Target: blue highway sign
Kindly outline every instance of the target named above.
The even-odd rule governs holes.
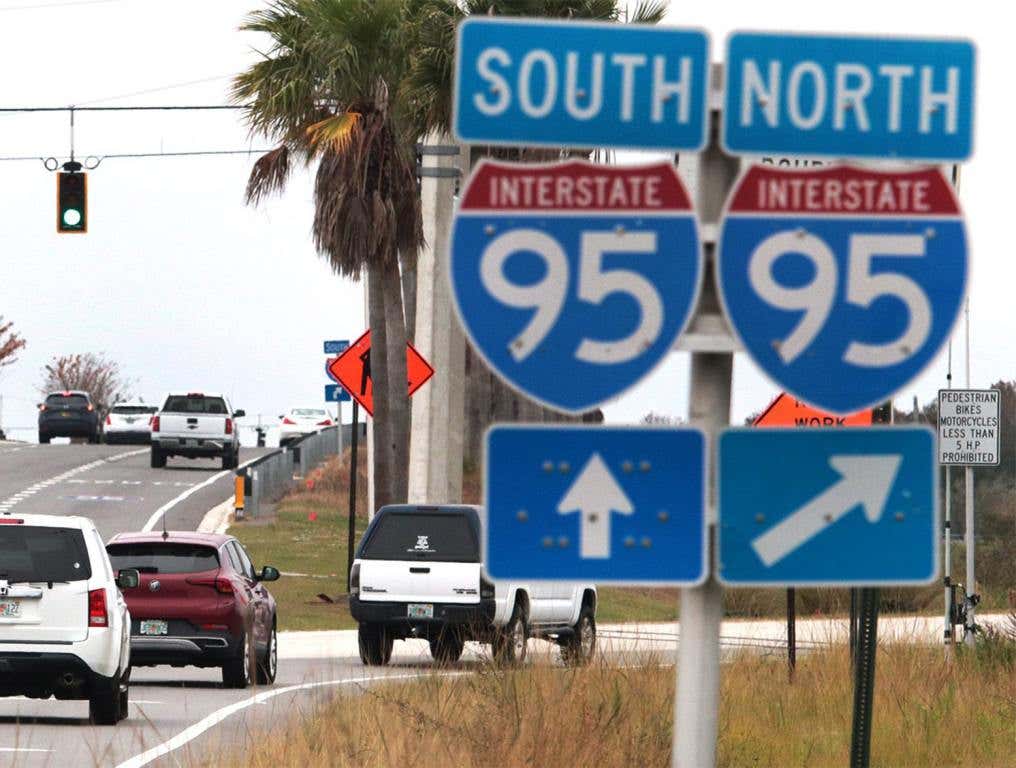
[[[351,398],[350,394],[338,384],[326,384],[324,388],[326,402],[349,402]]]
[[[340,354],[346,350],[349,346],[349,340],[324,340],[324,354],[336,355]]]
[[[462,141],[479,144],[497,144],[699,150],[706,142],[709,40],[703,31],[641,25],[502,18],[469,18],[459,25],[455,70],[453,130]]]
[[[948,339],[964,298],[967,275],[967,243],[963,218],[952,188],[938,169],[884,172],[848,166],[829,166],[816,169],[782,169],[771,166],[754,166],[743,176],[729,197],[718,244],[718,278],[722,302],[732,327],[753,359],[775,383],[804,402],[842,416],[882,403],[922,372]]]
[[[587,580],[602,583],[645,583],[687,585],[698,584],[706,577],[705,474],[705,438],[699,430],[684,428],[611,428],[599,426],[534,426],[496,425],[488,431],[484,473],[485,489],[484,563],[493,579],[532,580]]]
[[[728,38],[726,103],[724,113],[723,145],[729,153],[778,153],[843,157],[874,157],[947,161],[965,160],[972,154],[975,75],[975,47],[970,41],[762,33],[737,33]]]
[[[809,586],[856,586],[886,584],[924,584],[935,580],[938,570],[938,519],[934,433],[922,427],[857,427],[849,429],[730,429],[721,435],[719,449],[718,494],[718,575],[722,582],[732,585]]]
[[[629,167],[595,165],[580,160],[540,165],[482,161],[470,178],[455,218],[449,264],[453,297],[462,324],[479,354],[507,383],[547,406],[574,413],[588,411],[633,386],[664,358],[687,323],[696,304],[701,282],[702,259],[697,222],[687,193],[671,163]]]

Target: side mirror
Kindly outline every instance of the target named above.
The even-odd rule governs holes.
[[[266,565],[262,569],[256,580],[266,582],[279,580],[280,576],[280,573],[276,567]]]
[[[233,418],[238,419],[243,417],[246,415],[244,410],[240,409],[234,411]]]
[[[284,413],[283,415],[279,415],[278,418],[281,420],[285,418],[285,417]]]
[[[123,569],[118,572],[116,579],[117,586],[121,589],[129,589],[136,588],[140,582],[140,572],[136,569]]]

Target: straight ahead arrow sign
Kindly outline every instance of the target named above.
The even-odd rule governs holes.
[[[630,515],[634,513],[633,505],[598,453],[594,453],[558,505],[557,510],[562,516],[576,512],[580,513],[580,557],[584,559],[604,559],[611,557],[611,512]]]
[[[882,455],[834,455],[829,458],[829,465],[840,474],[840,478],[825,490],[763,534],[752,540],[752,546],[759,557],[767,567],[777,563],[858,506],[862,506],[867,520],[872,523],[877,523],[883,512],[903,457],[897,454]]]

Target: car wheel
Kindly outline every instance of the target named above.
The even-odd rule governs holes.
[[[163,468],[166,466],[167,458],[163,452],[153,446],[150,453],[150,464],[151,468]]]
[[[389,663],[393,649],[394,639],[384,626],[376,624],[360,624],[358,630],[358,645],[360,658],[364,665],[371,666],[383,666]]]
[[[276,678],[278,658],[277,649],[277,634],[274,620],[269,635],[268,645],[264,655],[258,662],[257,675],[257,683],[260,685],[270,685],[274,683]]]
[[[49,444],[51,439],[49,435],[44,435],[40,433],[38,438],[40,444]]]
[[[96,444],[100,443],[100,435],[98,434],[88,435],[88,444]]]
[[[504,666],[517,666],[523,664],[526,658],[529,634],[528,626],[524,612],[517,606],[508,624],[495,635],[493,645],[494,657],[497,664]]]
[[[577,666],[585,666],[592,660],[596,649],[596,627],[595,618],[589,609],[583,609],[574,628],[574,634],[561,644],[561,654],[562,660],[566,665]]]
[[[238,464],[238,450],[233,450],[222,455],[222,469],[224,470],[235,469]]]
[[[235,657],[222,666],[222,678],[224,687],[238,689],[247,688],[251,682],[251,652],[249,638],[246,633],[240,637],[240,649]]]
[[[120,680],[119,675],[109,679],[98,679],[89,695],[89,718],[92,723],[98,725],[114,725],[122,719]]]
[[[430,639],[430,652],[435,662],[440,665],[453,664],[459,660],[464,650],[464,640],[459,632],[450,628],[445,628],[437,637]]]
[[[119,688],[119,715],[121,720],[127,719],[129,715],[129,689],[130,683],[131,667],[128,667],[121,677]]]

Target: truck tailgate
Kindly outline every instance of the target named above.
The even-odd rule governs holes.
[[[435,603],[476,604],[480,599],[479,590],[481,567],[479,563],[381,560],[362,560],[360,564],[360,599],[364,601],[418,602]]]
[[[165,413],[160,414],[159,434],[164,435],[182,437],[219,438],[226,436],[226,423],[227,417],[223,415],[216,415]]]

